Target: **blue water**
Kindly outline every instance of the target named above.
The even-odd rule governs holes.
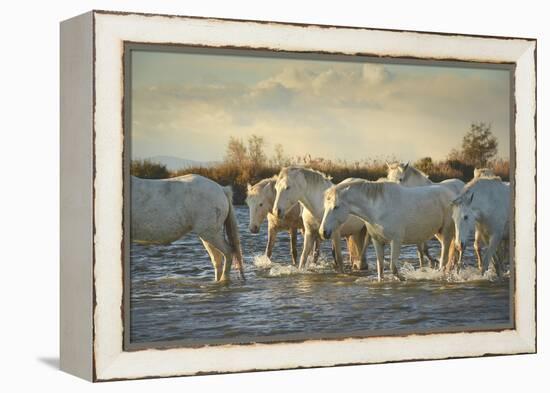
[[[188,343],[227,340],[238,342],[279,339],[279,335],[318,336],[337,334],[361,335],[382,330],[386,332],[421,331],[432,329],[483,328],[508,323],[510,319],[510,283],[507,277],[498,279],[492,270],[481,277],[476,268],[472,247],[467,248],[464,258],[466,266],[459,274],[454,273],[448,276],[428,268],[419,269],[415,246],[403,246],[400,259],[401,271],[406,281],[399,282],[386,270],[386,278],[381,284],[376,281],[375,255],[371,244],[368,249],[369,272],[353,273],[338,274],[334,272],[329,242],[324,242],[320,262],[303,272],[290,265],[289,238],[288,233],[280,232],[271,261],[263,255],[267,237],[267,223],[258,235],[248,233],[248,208],[236,206],[246,267],[246,282],[240,281],[234,271],[230,285],[215,283],[212,264],[199,239],[193,233],[170,245],[131,245],[130,342],[135,343],[181,340]],[[434,240],[430,242],[431,255],[439,256],[439,243]],[[302,238],[299,234],[298,247],[301,252]],[[349,257],[343,241],[346,263]]]

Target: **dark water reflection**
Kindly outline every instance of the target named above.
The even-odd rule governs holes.
[[[510,318],[509,279],[498,280],[490,273],[482,278],[474,267],[474,258],[470,247],[465,256],[467,267],[458,275],[443,277],[439,272],[426,268],[419,271],[415,247],[403,246],[401,254],[401,270],[407,281],[397,283],[389,273],[383,283],[376,282],[374,249],[369,245],[368,254],[369,271],[365,273],[336,274],[333,270],[329,242],[324,242],[320,264],[304,273],[289,265],[289,236],[280,232],[271,262],[262,256],[266,242],[266,223],[258,236],[248,233],[248,208],[236,207],[246,265],[247,282],[238,281],[236,273],[232,273],[232,283],[227,285],[213,283],[213,269],[209,258],[199,239],[193,234],[170,245],[158,246],[131,244],[131,343],[173,340],[209,340],[223,339],[246,340],[273,335],[351,333],[378,330],[402,331],[448,328],[459,328],[507,323]],[[437,241],[430,241],[432,255],[439,255],[439,245]],[[299,235],[299,251],[303,239]]]

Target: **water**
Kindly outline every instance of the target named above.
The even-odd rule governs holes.
[[[510,319],[509,278],[498,279],[491,270],[482,277],[474,266],[475,260],[470,246],[464,257],[466,268],[447,277],[435,270],[427,268],[419,269],[415,246],[402,246],[400,259],[401,272],[406,281],[399,282],[386,270],[385,280],[379,284],[376,279],[375,254],[371,244],[368,249],[369,272],[339,274],[334,272],[329,242],[324,242],[319,263],[302,272],[290,265],[289,236],[284,232],[279,233],[271,261],[263,255],[267,237],[267,223],[263,225],[260,233],[254,236],[248,232],[248,208],[237,206],[236,211],[239,224],[246,269],[246,282],[240,281],[233,270],[231,284],[215,284],[212,264],[200,240],[193,233],[170,245],[149,245],[131,244],[131,261],[130,342],[135,343],[181,340],[185,343],[234,341],[239,342],[266,340],[268,335],[274,340],[283,335],[319,337],[341,334],[358,335],[376,331],[392,332],[482,327],[508,323]],[[439,242],[430,240],[431,255],[439,256]],[[344,261],[348,261],[347,249],[343,243]],[[303,239],[300,234],[298,242],[300,253]]]

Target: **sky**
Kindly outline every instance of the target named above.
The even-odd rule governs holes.
[[[460,147],[463,135],[468,131],[472,122],[490,123],[498,142],[498,157],[509,158],[510,98],[509,72],[504,70],[336,61],[228,55],[199,54],[145,51],[132,51],[132,142],[132,158],[144,158],[162,155],[202,161],[218,161],[223,159],[228,139],[232,136],[245,140],[253,134],[265,137],[267,154],[271,154],[276,144],[282,144],[287,156],[310,156],[351,161],[370,159],[395,159],[410,161],[427,156],[437,159],[445,158],[451,149]]]

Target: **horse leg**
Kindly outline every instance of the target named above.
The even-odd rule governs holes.
[[[302,253],[300,258],[299,269],[304,269],[307,261],[307,259],[314,245],[315,239],[315,234],[308,230],[306,230],[304,237],[304,243]]]
[[[501,277],[502,273],[502,271],[500,263],[498,256],[498,249],[494,254],[492,260],[493,265],[495,266],[495,270],[497,274],[498,277]]]
[[[218,281],[228,281],[230,278],[230,272],[232,263],[233,255],[233,251],[231,246],[227,242],[224,235],[223,231],[217,232],[219,233],[205,235],[201,235],[201,238],[217,249],[217,250],[223,254],[224,258],[223,270],[221,276]]]
[[[320,254],[321,241],[320,237],[316,234],[315,237],[313,249],[313,264],[317,264]]]
[[[460,269],[462,268],[463,262],[463,250],[459,250],[458,252],[457,267],[457,273],[460,273]]]
[[[349,259],[351,270],[355,269],[354,268],[354,260],[357,258],[355,245],[353,241],[351,236],[347,236],[346,238],[346,242],[349,253]]]
[[[276,239],[277,232],[273,227],[269,226],[268,229],[268,236],[266,250],[266,256],[271,259],[272,253]]]
[[[211,259],[214,268],[215,274],[215,281],[219,281],[221,276],[222,269],[221,268],[222,266],[223,254],[214,247],[209,243],[201,238],[201,240]]]
[[[393,239],[390,243],[391,249],[391,269],[393,274],[396,275],[399,280],[403,280],[403,279],[399,272],[399,259],[401,243],[399,240],[398,240]]]
[[[422,244],[417,244],[417,253],[419,261],[419,267],[422,268],[423,268],[424,254],[424,248],[423,248],[425,243],[420,243]]]
[[[479,231],[476,230],[475,233],[474,246],[474,250],[477,258],[478,268],[481,272],[482,268],[482,258],[480,250],[480,235]]]
[[[509,240],[502,240],[501,243],[501,264],[503,271],[505,268],[507,264],[509,269],[510,269],[510,265],[509,244]]]
[[[505,244],[504,246],[505,241],[501,240],[495,248],[495,251],[493,255],[492,261],[495,267],[495,271],[496,271],[498,277],[501,277],[503,272],[504,272],[504,264],[503,260],[504,256],[504,250]]]
[[[363,247],[360,258],[361,258],[361,264],[360,269],[363,270],[368,271],[367,250],[369,244],[369,240],[370,236],[365,226],[364,231],[364,238]]]
[[[495,252],[498,246],[499,241],[500,239],[496,236],[492,235],[489,240],[489,243],[485,252],[485,254],[482,259],[483,259],[482,266],[481,274],[483,275],[488,268],[489,262],[492,261]],[[496,274],[499,274],[498,270]]]
[[[508,249],[509,245],[507,240],[501,240],[496,252],[497,261],[499,262],[500,266],[501,272],[504,272],[506,262],[507,263],[509,264],[508,256],[509,257],[508,253]]]
[[[365,229],[358,233],[354,233],[348,237],[348,248],[350,251],[350,255],[354,255],[351,261],[351,266],[352,270],[362,270],[366,268],[366,250],[368,238],[366,240],[365,238],[368,234]]]
[[[338,272],[343,273],[344,269],[343,268],[343,260],[341,248],[341,239],[340,230],[335,230],[332,236],[332,242],[334,250],[334,255],[336,266]]]
[[[377,263],[378,281],[381,282],[384,276],[384,244],[373,238],[372,241],[374,246],[377,259]]]
[[[439,269],[440,271],[444,271],[446,269],[449,257],[449,250],[452,239],[444,233],[440,240],[441,244],[441,254],[439,264]]]
[[[290,238],[290,244],[292,261],[292,265],[296,265],[297,263],[297,228],[293,228],[289,230]]]
[[[429,262],[429,267],[432,268],[437,264],[437,259],[431,255],[429,251],[428,242],[424,242],[423,245],[423,251],[426,257],[428,258]]]
[[[453,269],[455,265],[457,266],[457,270],[459,273],[460,269],[455,253],[455,249],[454,238],[455,237],[451,238],[448,247],[447,245],[448,255],[447,260],[448,258],[447,267],[447,272],[449,272]]]

